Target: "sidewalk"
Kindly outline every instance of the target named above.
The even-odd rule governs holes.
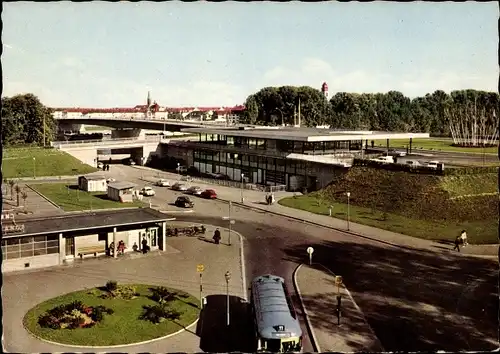
[[[335,283],[335,276],[321,266],[313,263],[312,266],[301,264],[294,273],[294,281],[312,338],[318,352],[383,352],[384,350],[380,342],[368,324],[361,310],[355,303],[348,290],[344,286],[340,286],[341,304],[341,312],[340,327],[336,316],[337,290]]]
[[[212,188],[216,189],[219,200],[233,203],[239,206],[260,210],[337,230],[355,235],[360,236],[399,247],[404,247],[422,249],[428,250],[434,252],[452,252],[453,244],[444,244],[433,241],[417,238],[373,227],[350,222],[350,231],[347,231],[347,224],[345,220],[338,219],[325,215],[320,215],[297,209],[286,207],[276,203],[272,205],[267,205],[264,201],[266,192],[247,190],[243,190],[244,203],[241,203],[241,190],[233,188],[216,185],[208,185],[203,183],[193,182],[203,188]],[[498,257],[499,245],[470,245],[461,248],[461,254],[466,255],[492,258]],[[136,166],[136,168],[145,170],[144,177],[154,180],[161,177],[173,180],[177,180],[181,177],[177,174],[159,171],[146,167],[140,166]],[[285,192],[276,192],[275,196],[277,200],[295,195],[301,195],[301,193]],[[145,172],[149,170],[149,175]]]

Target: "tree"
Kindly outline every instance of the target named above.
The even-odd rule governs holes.
[[[242,117],[242,121],[247,124],[256,124],[259,116],[259,107],[255,95],[249,95],[245,103],[245,110]]]
[[[21,189],[19,185],[16,185],[15,188],[16,193],[17,197],[17,205],[19,208],[20,204],[20,195]]]
[[[13,180],[9,180],[8,183],[10,187],[11,200],[14,200],[14,189],[15,181]]]
[[[38,97],[32,94],[24,94],[11,97],[6,97],[2,98],[2,137],[4,145],[25,144],[32,144],[43,145],[52,140],[55,134],[56,128],[56,123],[52,115],[51,109],[46,107],[39,101]]]
[[[26,191],[24,189],[21,194],[21,196],[23,200],[23,206],[26,207],[26,200],[28,197],[28,195]]]

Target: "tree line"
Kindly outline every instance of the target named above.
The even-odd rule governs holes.
[[[328,125],[333,128],[347,129],[413,132],[424,132],[440,136],[451,136],[454,124],[458,121],[469,124],[471,130],[475,128],[469,123],[474,121],[480,113],[486,118],[480,121],[491,126],[497,124],[496,116],[499,106],[499,93],[473,90],[459,90],[453,91],[449,94],[441,90],[412,99],[397,91],[390,91],[386,93],[356,93],[338,92],[328,100],[320,90],[307,86],[296,87],[292,86],[281,87],[266,87],[247,97],[245,104],[246,109],[241,119],[243,123],[263,125],[292,125],[296,122],[300,103],[301,125],[311,127],[322,125]]]
[[[29,93],[10,97],[2,97],[1,101],[2,105],[1,114],[2,112],[2,145],[7,146],[23,144],[44,145],[53,140],[57,128],[55,120],[52,115],[52,110],[41,103],[37,96]]]

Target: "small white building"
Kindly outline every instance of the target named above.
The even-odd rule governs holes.
[[[129,182],[113,182],[108,184],[107,189],[107,197],[111,200],[122,202],[133,202],[133,193],[134,189],[137,185],[133,183]]]
[[[107,190],[107,184],[106,179],[104,176],[100,175],[88,175],[84,176],[80,176],[78,180],[78,183],[79,189],[89,192],[106,192]]]

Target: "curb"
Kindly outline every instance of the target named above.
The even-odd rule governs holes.
[[[62,208],[46,197],[46,196],[39,192],[28,184],[26,184],[26,188],[27,187],[43,198],[45,200],[58,209],[62,211],[65,211]]]
[[[306,326],[310,334],[311,342],[313,346],[313,351],[319,353],[321,352],[314,330],[311,323],[310,322],[309,315],[303,301],[299,286],[298,285],[297,278],[297,274],[303,264],[299,264],[294,271],[293,276],[293,283],[296,293],[297,293],[306,322]]]
[[[247,296],[248,291],[246,277],[246,270],[244,254],[244,239],[243,235],[240,234],[242,233],[237,232],[238,235],[240,240],[240,258],[241,272],[242,280],[243,294],[243,298],[247,303],[248,301],[248,294]]]
[[[66,344],[51,341],[40,337],[34,334],[27,329],[23,320],[23,327],[30,335],[39,340],[53,345],[63,346],[71,348],[82,348],[95,349],[118,348],[122,348],[134,346],[139,345],[147,344],[168,338],[176,335],[182,332],[187,330],[197,324],[199,316],[194,322],[183,328],[175,332],[162,337],[160,337],[146,341],[121,345],[109,346],[82,346]]]
[[[264,209],[253,206],[247,205],[240,202],[230,201],[223,199],[218,198],[216,199],[222,202],[227,203],[231,202],[232,204],[242,208],[244,208],[264,213],[267,213],[295,220],[303,223],[325,228],[352,235],[358,237],[367,239],[372,241],[381,243],[395,247],[405,249],[412,251],[417,250],[425,250],[425,249],[412,246],[407,246],[401,245],[378,239],[362,234],[322,224],[313,221],[307,220],[302,219],[297,217],[274,211]],[[485,258],[499,258],[495,255],[485,255],[470,253],[461,253],[465,256]],[[499,247],[500,244],[494,244],[490,245],[480,245],[482,246],[495,247]],[[408,237],[413,237],[406,235],[402,235]],[[430,250],[431,252],[435,251]]]

